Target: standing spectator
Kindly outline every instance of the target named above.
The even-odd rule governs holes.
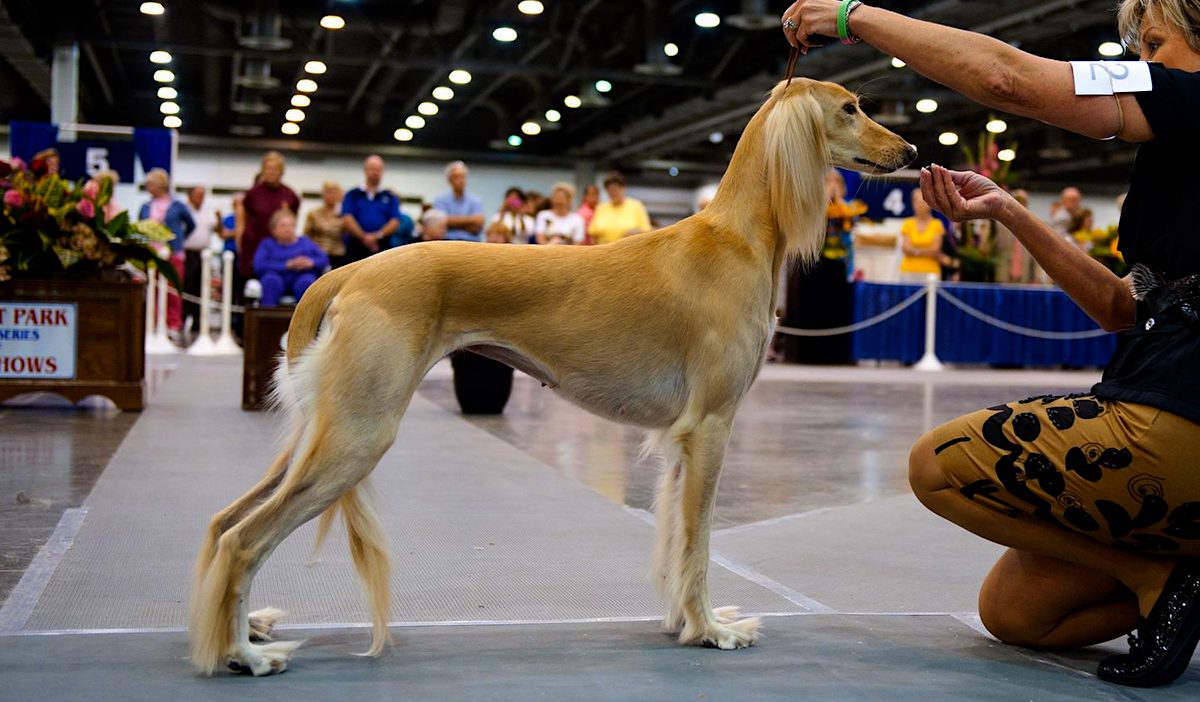
[[[493,243],[503,243],[526,244],[535,234],[535,218],[526,213],[526,200],[525,195],[519,188],[511,187],[505,192],[505,198],[498,213],[491,218],[486,234],[487,241]]]
[[[1067,187],[1062,190],[1060,199],[1051,204],[1049,224],[1064,239],[1074,242],[1073,234],[1076,230],[1083,211],[1081,193],[1077,188]]]
[[[219,232],[221,228],[219,216],[205,201],[206,191],[203,186],[193,186],[188,192],[187,208],[195,225],[194,229],[184,241],[184,291],[193,296],[199,296],[201,292],[201,266],[202,256],[209,255],[213,234]],[[195,332],[200,331],[200,308],[196,302],[185,302],[183,307],[184,319],[191,318],[190,331]]]
[[[901,228],[903,257],[900,269],[902,281],[924,281],[927,275],[932,274],[940,276],[941,269],[939,261],[942,251],[942,240],[945,234],[945,229],[940,220],[932,216],[932,210],[925,201],[919,188],[912,191],[911,199],[914,216],[903,221]]]
[[[443,211],[435,208],[430,208],[423,212],[421,221],[422,227],[422,237],[424,241],[437,241],[446,239],[448,215]]]
[[[645,207],[640,201],[626,196],[626,186],[624,178],[619,174],[613,173],[603,181],[611,202],[601,204],[596,207],[588,232],[593,238],[596,244],[607,244],[631,235],[639,234],[651,230],[651,224]]]
[[[346,253],[347,263],[360,260],[380,251],[413,242],[413,221],[399,211],[400,198],[394,193],[381,187],[384,168],[383,159],[377,155],[369,155],[364,162],[365,187],[351,189],[346,195],[342,204],[342,211],[345,228],[348,234],[346,242]]]
[[[185,240],[197,226],[187,207],[181,202],[171,197],[169,176],[165,170],[156,168],[148,172],[145,179],[145,188],[151,199],[140,207],[139,220],[149,219],[163,224],[174,234],[174,238],[169,242],[172,264],[181,278],[184,274],[184,262],[183,245]],[[172,330],[179,330],[182,326],[182,300],[173,289],[169,294],[167,311],[168,327]]]
[[[577,212],[583,218],[586,230],[589,227],[597,206],[600,204],[600,190],[598,186],[593,183],[586,186],[584,192],[582,202]]]
[[[40,167],[45,168],[45,175],[58,175],[60,167],[60,156],[57,150],[53,148],[48,148],[40,151],[35,154],[30,164],[32,169],[35,173],[39,171]]]
[[[300,201],[294,190],[282,183],[285,166],[284,158],[279,152],[271,151],[264,155],[260,174],[254,186],[248,190],[244,198],[237,228],[239,252],[238,270],[243,280],[253,277],[255,256],[260,243],[271,236],[270,220],[279,209],[287,209],[294,214],[298,212]],[[242,281],[235,281],[235,294],[239,294]]]
[[[536,221],[537,243],[548,244],[584,244],[585,228],[583,217],[570,209],[574,201],[575,189],[569,183],[561,182],[552,186],[550,200],[551,208],[538,213]]]
[[[445,238],[452,240],[473,241],[481,241],[480,235],[484,228],[484,213],[481,201],[476,197],[466,192],[468,169],[463,161],[454,161],[446,167],[445,172],[451,191],[434,198],[433,207],[447,214],[447,230]]]
[[[261,305],[266,306],[277,306],[283,294],[291,294],[298,300],[329,264],[328,257],[322,249],[309,239],[297,237],[295,215],[288,210],[280,209],[270,218],[269,225],[272,237],[262,241],[256,251],[253,268],[262,286]]]
[[[304,228],[304,235],[318,245],[329,257],[332,267],[337,268],[346,263],[346,246],[343,236],[345,224],[340,208],[343,197],[341,188],[336,182],[328,181],[322,185],[322,205],[308,212]]]

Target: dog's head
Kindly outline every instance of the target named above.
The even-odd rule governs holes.
[[[916,148],[862,113],[857,97],[839,85],[796,77],[790,84],[781,81],[762,110],[766,112],[763,139],[772,206],[780,228],[788,238],[788,252],[810,259],[816,256],[824,237],[825,213],[824,175],[831,165],[874,174],[890,173],[911,163],[916,158]]]

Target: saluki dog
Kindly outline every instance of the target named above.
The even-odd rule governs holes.
[[[832,164],[873,174],[889,173],[913,161],[917,149],[864,115],[855,96],[836,84],[799,79],[777,85],[745,129],[714,199],[704,211],[661,230],[597,247],[509,246],[460,242],[429,242],[394,249],[322,276],[304,295],[291,322],[286,358],[276,374],[276,391],[288,416],[285,447],[261,482],[213,518],[197,560],[190,609],[191,656],[196,669],[210,675],[220,665],[259,676],[282,671],[299,642],[270,642],[269,633],[276,612],[247,612],[251,579],[284,537],[315,516],[343,512],[353,560],[364,582],[373,613],[371,655],[378,655],[388,641],[389,557],[379,518],[363,495],[363,482],[392,444],[412,395],[431,366],[454,350],[467,349],[512,365],[598,416],[646,428],[664,463],[656,499],[657,542],[654,580],[666,604],[665,624],[684,642],[732,649],[750,646],[757,638],[758,618],[739,619],[736,607],[712,608],[707,587],[709,534],[716,490],[736,408],[761,368],[773,330],[781,270],[789,258],[816,259],[826,235],[824,175]]]

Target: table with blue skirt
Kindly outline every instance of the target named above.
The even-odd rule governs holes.
[[[1117,337],[1113,334],[1071,339],[1046,339],[1008,331],[973,316],[939,295],[936,313],[936,355],[942,362],[1010,367],[1046,366],[1104,367],[1115,350]],[[979,312],[1018,327],[1046,332],[1086,332],[1099,327],[1059,288],[1017,285],[941,283],[942,290],[963,304]],[[924,353],[926,300],[922,298],[891,318],[852,334],[851,353],[853,360],[887,360],[914,364]],[[866,320],[894,308],[922,289],[920,284],[890,284],[859,282],[854,284],[853,297],[854,321]]]

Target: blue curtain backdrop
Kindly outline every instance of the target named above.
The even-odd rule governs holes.
[[[1116,348],[1116,334],[1078,340],[1046,340],[1008,332],[976,319],[940,298],[937,307],[936,353],[942,362],[1010,366],[1047,366],[1104,367]],[[1006,322],[1032,329],[1057,332],[1094,330],[1098,327],[1059,289],[1012,286],[957,284],[945,284],[943,289],[971,307]],[[923,299],[895,317],[853,335],[852,355],[855,360],[892,360],[914,364],[924,352],[925,303]],[[864,283],[856,283],[854,294],[855,321],[863,320],[892,308],[920,289],[920,285]]]

